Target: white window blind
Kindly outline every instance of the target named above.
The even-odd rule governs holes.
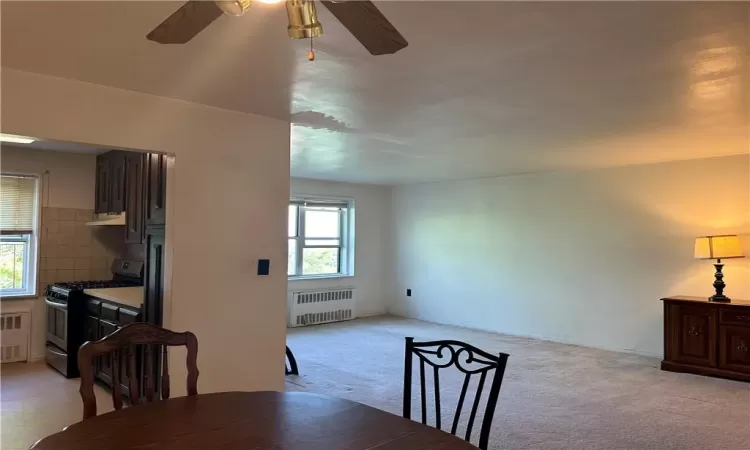
[[[32,234],[34,227],[34,219],[36,207],[36,184],[37,180],[35,177],[3,174],[0,179],[0,232],[4,235],[17,235]]]

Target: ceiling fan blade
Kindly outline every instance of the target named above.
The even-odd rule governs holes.
[[[392,54],[407,46],[408,42],[404,38],[371,1],[353,1],[344,2],[320,1],[353,35],[372,55]]]
[[[186,3],[166,19],[147,35],[147,39],[164,44],[179,44],[186,43],[223,14],[222,9],[213,1],[205,1],[191,0]]]

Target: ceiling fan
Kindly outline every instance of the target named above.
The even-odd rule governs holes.
[[[352,0],[348,1],[334,1],[322,0],[320,1],[372,55],[392,54],[409,45],[404,38],[371,1]],[[189,41],[223,14],[240,16],[250,8],[252,0],[209,1],[191,0],[182,6],[147,35],[147,39],[164,44],[182,44]],[[318,21],[314,0],[285,0],[289,22],[288,34],[291,38],[300,39],[317,37],[323,33],[322,26]],[[259,0],[271,4],[274,0]]]

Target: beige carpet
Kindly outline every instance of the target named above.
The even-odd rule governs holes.
[[[401,415],[403,368],[403,337],[409,335],[421,340],[436,339],[455,339],[464,341],[491,352],[505,352],[511,354],[493,425],[491,449],[681,449],[750,449],[750,384],[660,371],[658,359],[463,329],[386,316],[348,322],[289,330],[288,343],[298,359],[301,377],[287,376],[287,390],[302,390],[351,399]],[[446,393],[443,402],[457,398],[462,378],[440,376],[441,390]],[[449,408],[443,404],[443,424],[451,420]]]

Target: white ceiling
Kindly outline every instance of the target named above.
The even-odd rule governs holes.
[[[381,2],[377,5],[411,44],[396,55],[370,56],[322,6],[317,9],[326,34],[315,41],[318,59],[311,63],[306,60],[308,42],[287,40],[284,5],[255,4],[243,18],[222,17],[187,45],[164,46],[146,40],[144,35],[182,4],[171,2],[2,2],[2,66],[175,98],[292,121],[292,176],[388,184],[485,177],[531,172],[616,166],[750,152],[750,3],[622,2],[562,3],[442,2]]]

